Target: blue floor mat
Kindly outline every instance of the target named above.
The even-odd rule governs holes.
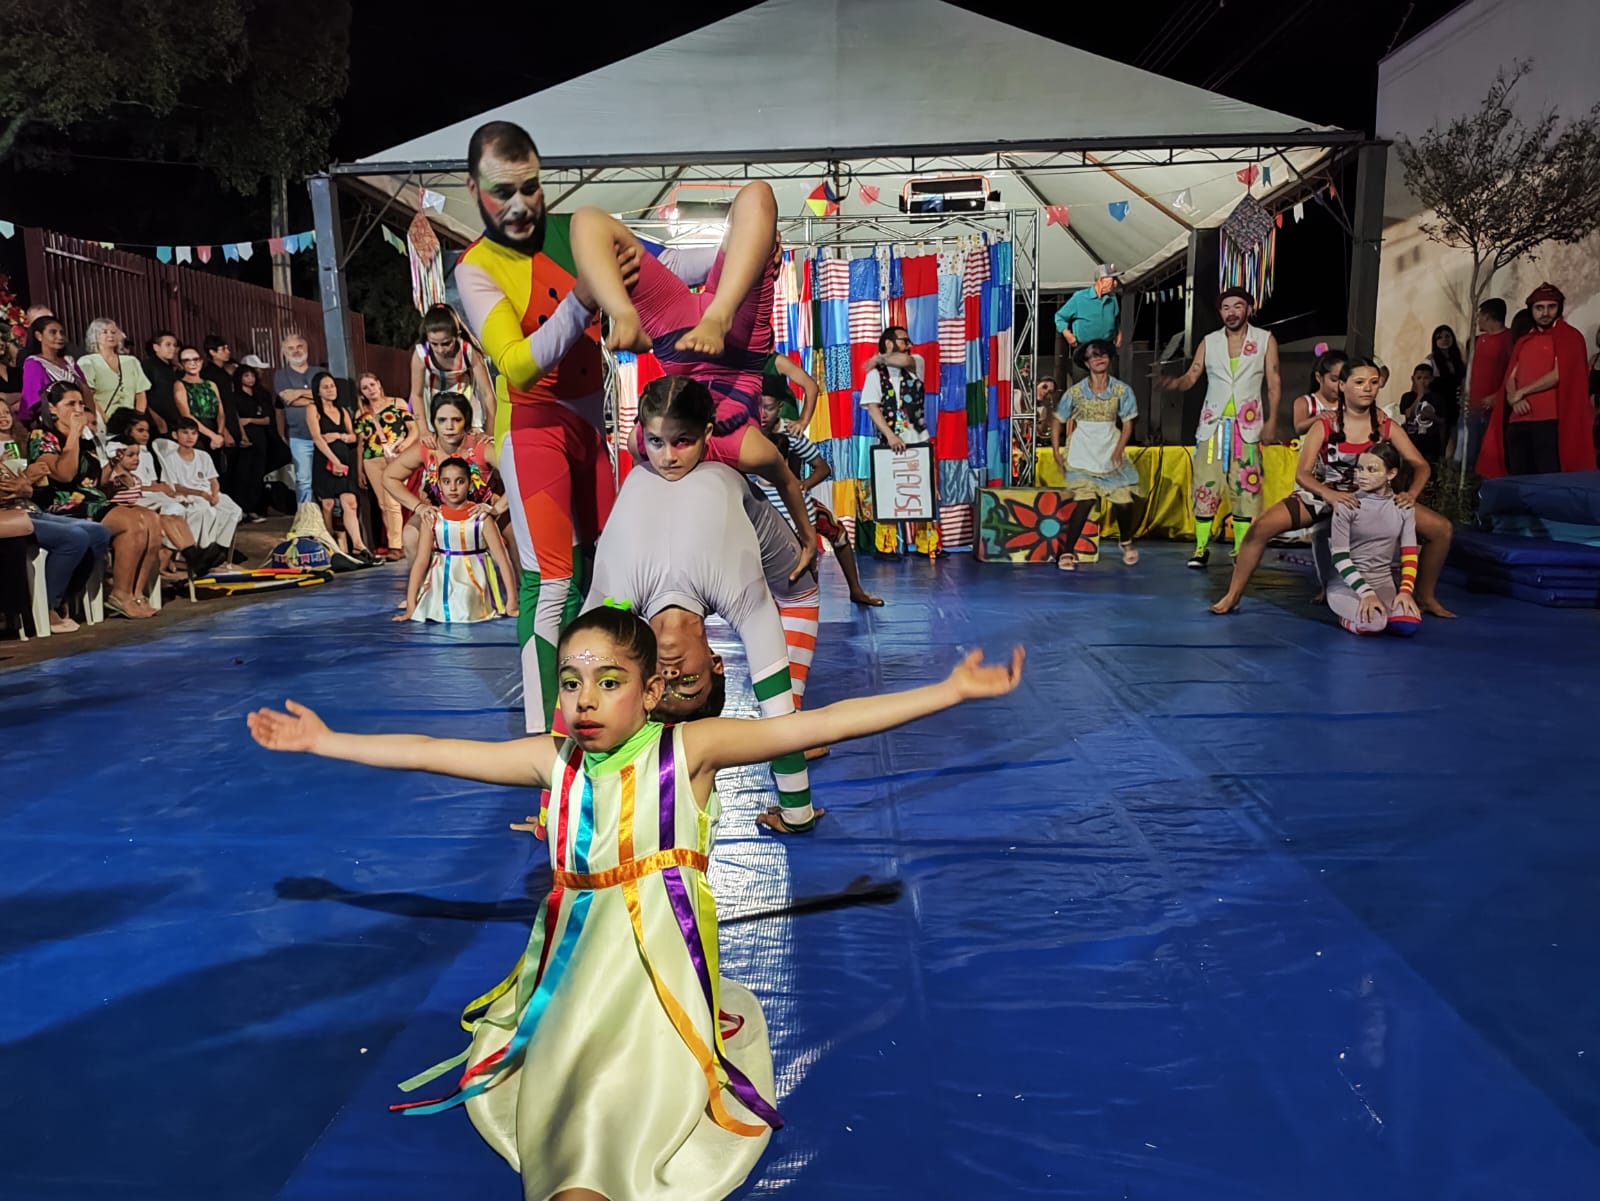
[[[853,609],[831,564],[808,704],[939,679],[965,647],[1028,645],[1027,679],[1015,695],[845,747],[813,768],[827,818],[811,838],[758,838],[751,822],[768,795],[759,771],[724,779],[724,833],[712,874],[724,922],[724,971],[760,996],[771,1024],[785,1125],[740,1196],[819,1199],[1048,1197],[1145,1201],[1543,1201],[1600,1195],[1600,862],[1599,613],[1545,610],[1498,598],[1448,593],[1461,621],[1426,621],[1414,641],[1356,639],[1338,630],[1299,574],[1264,571],[1238,616],[1208,615],[1224,574],[1184,571],[1182,547],[1149,547],[1133,570],[1108,561],[1069,575],[948,560],[862,564],[885,609]],[[521,708],[512,623],[446,629],[389,623],[401,575],[391,569],[239,607],[134,644],[0,674],[8,786],[0,797],[0,1057],[10,1083],[0,1104],[0,1196],[9,1201],[349,1201],[519,1198],[518,1181],[458,1113],[406,1119],[387,1112],[397,1081],[463,1048],[459,1008],[503,975],[526,940],[526,914],[549,878],[536,843],[505,828],[538,804],[530,793],[259,752],[242,724],[248,708],[294,696],[342,727],[498,738],[517,734]],[[790,897],[828,893],[861,876],[904,883],[898,903],[742,922]],[[750,712],[741,658],[730,654],[730,702]]]

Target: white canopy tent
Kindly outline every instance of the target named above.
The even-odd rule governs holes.
[[[803,214],[805,196],[826,179],[836,183],[843,217],[894,217],[907,179],[948,173],[985,174],[1007,208],[1068,207],[1069,222],[1041,228],[1035,284],[1044,291],[1087,285],[1097,262],[1113,262],[1131,284],[1180,262],[1195,228],[1219,225],[1243,193],[1235,172],[1254,163],[1266,169],[1253,193],[1268,204],[1286,204],[1333,156],[1361,145],[1362,134],[1310,124],[1066,46],[936,0],[768,0],[741,13],[593,72],[329,171],[311,182],[317,205],[332,335],[339,296],[336,198],[330,176],[411,212],[422,188],[444,197],[443,210],[430,214],[444,231],[469,240],[482,228],[463,176],[470,131],[488,119],[510,120],[528,129],[540,147],[548,204],[557,212],[594,204],[626,218],[649,219],[685,184],[737,185],[756,178],[772,181],[783,216]],[[880,189],[876,205],[861,199],[862,183]]]

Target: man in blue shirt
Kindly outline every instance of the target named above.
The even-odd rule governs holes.
[[[1086,373],[1076,359],[1079,347],[1095,340],[1109,341],[1120,350],[1122,338],[1120,326],[1120,303],[1114,291],[1117,272],[1112,264],[1096,265],[1093,286],[1076,291],[1055,314],[1054,322],[1057,333],[1054,378],[1059,392]]]

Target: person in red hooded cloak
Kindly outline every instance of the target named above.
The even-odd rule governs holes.
[[[1552,284],[1544,283],[1527,298],[1535,322],[1533,330],[1514,345],[1502,397],[1496,397],[1476,467],[1481,477],[1596,470],[1596,453],[1593,439],[1594,409],[1588,393],[1587,343],[1582,334],[1563,319],[1564,294]]]

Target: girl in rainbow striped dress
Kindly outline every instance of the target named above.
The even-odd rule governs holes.
[[[408,1090],[462,1067],[456,1089],[444,1098],[393,1107],[413,1116],[464,1104],[479,1133],[522,1175],[523,1196],[535,1201],[719,1201],[746,1179],[781,1120],[773,1105],[774,1077],[764,1016],[754,995],[720,976],[715,905],[705,874],[720,814],[714,778],[719,769],[760,763],[813,746],[881,733],[971,699],[1004,696],[1019,683],[1024,655],[1018,646],[1007,664],[986,664],[975,650],[940,684],[760,720],[708,719],[666,727],[648,719],[664,690],[651,626],[625,608],[608,604],[581,615],[562,633],[557,651],[558,704],[570,736],[559,745],[546,734],[496,744],[408,735],[358,735],[333,732],[310,710],[289,700],[285,712],[261,709],[247,719],[260,745],[394,769],[440,772],[487,783],[552,789],[548,831],[554,881],[522,958],[505,980],[469,1006],[464,1024],[474,1037],[468,1051],[401,1086]]]
[[[470,465],[462,458],[448,458],[438,467],[437,482],[442,505],[431,517],[432,555],[416,554],[409,574],[405,607],[392,620],[452,623],[471,623],[518,614],[518,594],[508,591],[507,582],[513,578],[506,546],[490,506],[471,503],[472,477]]]

